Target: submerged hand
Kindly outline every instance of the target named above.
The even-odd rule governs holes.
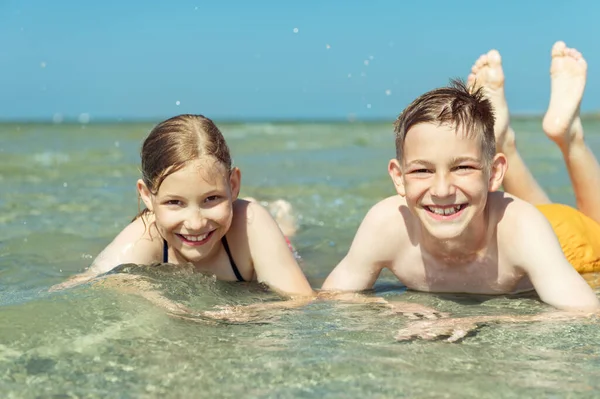
[[[435,320],[428,320],[413,322],[409,324],[406,328],[400,330],[395,337],[397,341],[405,341],[417,338],[425,340],[444,340],[448,342],[456,342],[477,330],[485,322],[475,317],[468,317],[466,318],[447,318]]]
[[[267,311],[273,309],[267,308],[262,308],[259,306],[254,305],[242,306],[234,306],[226,305],[217,307],[218,310],[206,311],[201,312],[200,315],[210,319],[231,322],[238,323],[261,322],[265,322],[269,320],[277,319],[277,315],[267,313]]]
[[[401,315],[413,320],[424,319],[434,320],[449,317],[448,313],[438,311],[438,310],[420,304],[414,303],[395,301],[387,301],[386,303],[391,309],[390,313]]]

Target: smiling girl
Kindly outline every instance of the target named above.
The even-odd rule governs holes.
[[[101,253],[86,272],[75,277],[61,287],[87,281],[120,265],[130,263],[147,265],[159,263],[192,264],[197,271],[213,275],[221,281],[256,281],[264,283],[279,294],[306,296],[314,294],[278,225],[269,212],[256,202],[238,199],[241,180],[240,170],[232,165],[229,149],[221,132],[211,120],[201,115],[179,115],[158,124],[144,141],[141,152],[141,166],[142,178],[137,181],[137,190],[145,207]]]

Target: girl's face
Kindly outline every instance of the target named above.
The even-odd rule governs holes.
[[[221,164],[212,160],[200,159],[188,163],[185,167],[171,174],[164,179],[155,196],[151,194],[143,182],[138,181],[138,188],[146,206],[154,212],[156,226],[161,235],[173,249],[189,262],[195,263],[205,259],[216,253],[219,247],[219,242],[229,229],[232,222],[232,204],[239,194],[240,180],[240,173],[238,168],[229,171]]]

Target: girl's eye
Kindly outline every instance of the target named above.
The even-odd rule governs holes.
[[[170,205],[178,205],[176,206],[182,205],[182,202],[179,200],[169,200],[165,202],[167,203],[165,204]]]
[[[207,202],[211,202],[216,201],[219,197],[217,195],[213,195],[208,197],[204,200]]]

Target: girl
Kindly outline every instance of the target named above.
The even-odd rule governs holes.
[[[264,283],[277,292],[289,296],[311,296],[313,292],[277,224],[268,211],[256,202],[238,199],[241,181],[240,169],[232,166],[228,147],[222,134],[212,120],[200,115],[179,115],[158,124],[144,141],[141,152],[141,164],[142,178],[137,181],[137,190],[145,208],[136,217],[101,253],[86,272],[59,286],[63,288],[85,282],[122,264],[130,263],[139,264],[167,263],[174,264],[192,264],[195,270],[213,275],[219,280],[232,281],[258,281]]]

